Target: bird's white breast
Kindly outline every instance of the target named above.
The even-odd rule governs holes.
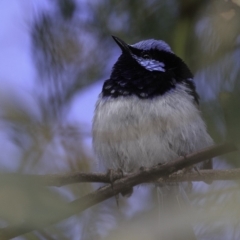
[[[161,96],[150,99],[146,99],[142,100],[134,96],[113,98],[104,98],[100,97],[97,103],[93,123],[93,143],[94,149],[100,162],[108,168],[120,168],[125,171],[129,171],[138,170],[139,167],[144,166],[148,167],[156,164],[174,160],[180,155],[187,154],[203,148],[212,144],[213,142],[207,131],[199,111],[193,102],[193,98],[186,91],[184,85],[178,85],[176,88]]]

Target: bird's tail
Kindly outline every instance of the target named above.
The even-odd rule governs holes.
[[[188,199],[185,193],[183,188],[178,185],[166,185],[162,186],[157,186],[157,193],[159,205],[159,235],[160,235],[159,239],[164,240],[196,240],[196,239],[191,222],[190,204]]]

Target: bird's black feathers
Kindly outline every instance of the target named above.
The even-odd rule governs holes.
[[[164,71],[150,71],[140,65],[132,55],[124,52],[122,54],[114,65],[110,79],[106,80],[103,86],[102,93],[103,97],[109,97],[116,98],[122,96],[136,96],[142,99],[147,99],[156,97],[164,94],[174,89],[179,83],[183,83],[187,88],[188,93],[193,97],[194,100],[198,105],[199,97],[195,90],[195,86],[192,80],[193,79],[193,75],[185,63],[178,57],[174,53],[156,49],[143,50],[129,46],[129,48],[133,55],[142,59],[147,58],[155,60],[164,65]]]

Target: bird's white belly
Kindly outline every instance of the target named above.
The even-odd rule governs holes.
[[[105,167],[115,169],[120,168],[125,171],[130,171],[137,170],[142,166],[148,167],[160,163],[162,163],[176,159],[179,155],[183,155],[203,148],[212,144],[212,139],[208,134],[204,123],[198,110],[189,96],[180,91],[176,91],[163,97],[159,97],[148,100],[140,100],[136,97],[99,100],[97,104],[93,125],[93,145],[98,158],[101,164],[105,165]]]

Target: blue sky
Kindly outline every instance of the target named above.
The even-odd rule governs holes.
[[[43,0],[39,1],[34,0],[20,1],[10,0],[12,1],[0,1],[0,14],[1,18],[0,25],[0,94],[0,113],[4,114],[11,109],[19,108],[34,115],[38,115],[34,94],[36,87],[34,83],[36,76],[35,68],[31,53],[31,40],[29,32],[32,21],[38,17],[42,11],[51,11],[52,9],[49,3],[50,1]],[[72,123],[81,124],[81,125],[87,133],[86,142],[90,148],[91,146],[91,140],[89,136],[91,132],[91,123],[93,115],[94,107],[98,95],[101,90],[102,80],[82,90],[76,97],[75,97],[67,119]],[[6,132],[1,131],[0,136],[1,147],[5,152],[0,161],[0,165],[1,169],[13,171],[17,166],[18,150],[8,139]],[[9,159],[15,159],[15,161],[9,161]],[[4,126],[2,126],[3,131]]]

